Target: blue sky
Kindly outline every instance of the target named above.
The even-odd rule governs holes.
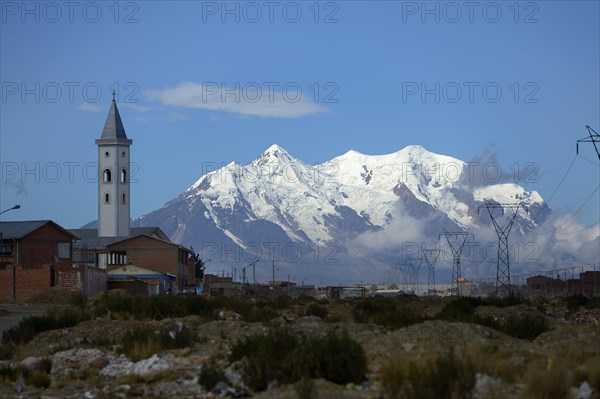
[[[110,103],[112,88],[118,90],[120,111],[129,138],[133,139],[132,159],[137,169],[132,187],[132,218],[155,210],[193,184],[212,165],[237,161],[246,164],[275,142],[306,163],[322,162],[353,149],[368,154],[391,153],[411,144],[468,161],[490,152],[506,170],[532,162],[537,173],[532,182],[515,181],[549,199],[575,155],[575,141],[586,134],[586,123],[600,132],[600,10],[598,1],[478,2],[470,10],[461,2],[341,1],[337,2],[230,2],[118,2],[79,2],[71,10],[61,2],[1,2],[0,77],[2,84],[0,117],[1,210],[21,203],[22,209],[4,214],[1,219],[52,219],[67,227],[78,227],[96,218],[97,211],[93,164],[97,157],[94,140],[100,136]],[[575,211],[600,183],[598,160],[590,144],[585,147],[550,202],[550,208]],[[597,192],[576,217],[586,226],[598,222],[600,202]]]

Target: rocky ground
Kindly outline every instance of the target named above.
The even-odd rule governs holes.
[[[544,316],[552,328],[531,341],[511,337],[495,329],[476,324],[443,320],[430,320],[393,330],[371,323],[356,323],[352,321],[352,305],[347,303],[325,305],[328,312],[324,318],[304,315],[304,307],[300,305],[282,311],[269,323],[247,322],[234,312],[221,311],[219,320],[211,320],[198,316],[147,321],[131,320],[117,320],[110,314],[80,323],[73,327],[42,332],[29,342],[18,346],[10,359],[0,361],[0,369],[21,367],[31,370],[49,369],[50,387],[40,388],[25,383],[22,377],[13,381],[0,379],[0,398],[106,398],[153,397],[187,398],[220,397],[299,398],[298,386],[292,385],[279,386],[275,380],[266,391],[253,393],[245,386],[242,376],[240,362],[229,362],[228,358],[232,345],[242,337],[264,333],[274,325],[290,328],[298,334],[307,335],[324,334],[330,330],[347,330],[350,337],[361,344],[368,362],[368,371],[363,384],[338,385],[323,379],[312,381],[312,391],[320,398],[384,398],[379,375],[392,357],[409,361],[417,361],[452,347],[459,357],[469,357],[479,368],[472,393],[474,398],[523,398],[527,391],[525,375],[536,365],[540,370],[550,370],[562,363],[572,377],[571,392],[573,398],[599,397],[593,388],[599,381],[590,381],[597,372],[600,381],[600,309],[568,311],[561,303],[546,302],[546,307],[523,304],[507,307],[480,306],[475,310],[478,315],[503,320],[529,313]],[[127,332],[139,326],[160,329],[190,328],[198,338],[191,347],[161,351],[136,362],[119,353],[116,344]],[[211,359],[223,370],[228,379],[208,391],[199,382],[199,374]],[[410,298],[405,303],[423,314],[433,316],[443,307],[443,300]]]

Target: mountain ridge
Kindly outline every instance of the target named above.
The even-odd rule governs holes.
[[[497,202],[522,202],[525,206],[517,218],[521,232],[529,231],[544,221],[550,211],[537,191],[528,191],[514,182],[477,186],[468,179],[468,163],[452,157],[433,153],[418,145],[408,146],[391,154],[368,155],[352,150],[323,163],[308,166],[277,144],[273,144],[252,161],[244,165],[234,162],[202,176],[186,190],[159,209],[135,220],[135,226],[158,225],[174,240],[196,248],[219,246],[230,252],[254,250],[263,253],[266,246],[278,243],[280,248],[293,246],[308,262],[315,247],[334,246],[341,260],[359,262],[390,262],[368,251],[361,253],[356,250],[356,240],[377,232],[383,234],[395,223],[421,221],[423,235],[415,234],[415,239],[431,239],[443,229],[465,229],[490,225],[489,217],[477,211],[485,199]]]

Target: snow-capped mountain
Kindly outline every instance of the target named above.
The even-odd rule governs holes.
[[[408,238],[416,223],[421,227],[414,234],[414,239],[437,238],[444,228],[456,230],[490,225],[490,218],[485,209],[479,209],[485,200],[511,204],[520,203],[523,207],[518,214],[515,225],[522,234],[544,221],[550,211],[539,194],[512,183],[483,182],[476,175],[482,171],[463,161],[447,156],[435,154],[419,146],[409,146],[393,154],[372,156],[350,151],[322,164],[308,165],[274,144],[252,162],[244,165],[233,162],[222,168],[204,175],[180,195],[159,209],[134,221],[137,226],[160,226],[173,240],[206,252],[218,251],[222,258],[229,256],[230,261],[243,262],[250,259],[248,254],[272,251],[275,258],[302,259],[308,263],[335,251],[337,260],[374,261],[373,254],[363,251],[366,237],[378,237],[373,233],[385,232],[392,226],[405,226]]]

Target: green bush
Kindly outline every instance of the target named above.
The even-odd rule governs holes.
[[[80,292],[73,292],[70,297],[69,300],[70,305],[77,308],[82,310],[85,311],[87,307],[88,299],[87,295],[84,294]]]
[[[200,373],[198,382],[205,390],[209,391],[213,390],[217,383],[222,382],[229,384],[229,382],[223,370],[217,366],[213,359],[211,361],[203,366]]]
[[[341,384],[352,382],[359,383],[363,380],[367,367],[366,357],[360,345],[348,336],[347,332],[337,333],[330,331],[325,337],[298,337],[291,331],[287,329],[272,329],[265,335],[251,336],[237,342],[233,347],[230,357],[230,361],[242,360],[242,374],[246,383],[251,389],[260,391],[266,389],[268,382],[274,380],[281,384],[288,384],[293,383],[303,378],[324,378],[330,381]]]
[[[108,310],[115,316],[127,318],[131,317],[140,320],[172,318],[194,315],[201,316],[212,320],[216,319],[220,310],[228,310],[238,313],[243,320],[251,322],[267,322],[278,316],[276,308],[285,308],[291,299],[285,297],[274,301],[264,300],[253,302],[247,298],[229,297],[221,297],[209,298],[197,296],[134,296],[110,293],[106,293],[96,302],[95,311],[95,316],[105,316]]]
[[[372,323],[380,325],[390,329],[397,329],[421,322],[425,320],[423,316],[418,314],[410,308],[403,306],[396,298],[377,297],[372,298],[366,298],[365,300],[357,301],[353,304],[353,315],[355,322],[362,323]]]
[[[489,297],[484,299],[482,304],[485,305],[499,307],[499,308],[519,305],[525,302],[525,300],[522,296],[511,293],[507,296],[503,297]]]
[[[29,377],[25,379],[25,383],[29,385],[32,385],[37,388],[47,388],[51,385],[51,380],[48,374],[40,372],[36,372],[38,373],[33,373],[29,375]]]
[[[578,310],[581,306],[585,306],[587,303],[589,299],[585,296],[580,294],[576,295],[573,295],[565,298],[567,308],[570,312],[574,312]]]
[[[294,384],[294,388],[297,395],[298,399],[314,399],[317,397],[317,393],[313,379],[303,378]]]
[[[591,298],[590,298],[584,306],[587,309],[595,309],[600,308],[600,297],[596,296]]]
[[[198,339],[196,333],[185,325],[177,323],[171,326],[166,326],[157,330],[147,327],[140,327],[127,331],[124,335],[118,348],[119,352],[124,354],[133,361],[138,361],[149,357],[156,353],[171,349],[180,349],[193,346]]]
[[[0,360],[10,360],[15,352],[16,351],[16,347],[14,343],[12,342],[7,342],[0,345]]]
[[[19,377],[22,376],[25,384],[33,386],[37,388],[47,388],[51,385],[51,380],[48,374],[49,372],[49,368],[47,364],[42,363],[41,366],[42,370],[38,372],[34,372],[22,366],[12,367],[0,366],[0,382],[16,382]]]
[[[526,315],[518,317],[509,318],[500,326],[499,330],[506,334],[519,339],[526,339],[531,341],[535,339],[536,337],[549,330],[549,326],[545,318],[541,315]]]
[[[78,308],[72,306],[61,310],[55,309],[48,311],[46,315],[40,316],[34,316],[25,318],[17,325],[3,332],[2,337],[3,344],[21,344],[26,343],[33,339],[37,333],[49,330],[72,327],[83,321],[90,319],[90,315]]]
[[[142,320],[153,319],[160,320],[166,318],[184,317],[190,315],[196,315],[214,318],[214,313],[218,304],[214,301],[207,298],[196,296],[133,296],[106,292],[96,303],[95,310],[95,316],[103,316],[109,311],[116,314],[123,313],[132,316],[133,318]]]
[[[326,308],[323,306],[317,303],[310,303],[307,307],[306,306],[305,315],[309,316],[310,315],[319,317],[323,319],[327,316],[328,312]]]
[[[472,297],[460,297],[445,304],[440,312],[436,316],[436,318],[451,321],[470,322],[474,322],[474,311],[477,306],[484,304],[483,299]]]

